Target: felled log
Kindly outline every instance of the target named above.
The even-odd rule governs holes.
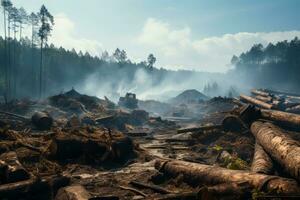
[[[278,123],[280,123],[284,125],[289,126],[296,128],[300,128],[300,115],[296,114],[288,113],[287,112],[271,110],[261,109],[261,117],[264,119],[274,121]]]
[[[177,130],[177,133],[185,133],[189,132],[202,131],[215,129],[219,129],[222,128],[222,125],[207,125],[203,126],[190,128],[185,128]]]
[[[11,152],[1,154],[0,159],[0,160],[2,171],[3,174],[0,174],[0,175],[2,178],[1,182],[8,183],[10,183],[25,180],[29,178],[30,177],[29,174],[22,165],[19,161],[16,153],[11,151]]]
[[[286,109],[286,111],[291,113],[300,114],[300,105],[296,105],[298,106],[291,107]]]
[[[276,126],[270,123],[264,123],[259,121],[255,121],[251,126],[251,131],[257,140],[267,153],[283,167],[290,175],[300,181],[300,143],[297,141],[290,138],[287,133],[280,129]]]
[[[273,172],[273,162],[269,156],[262,147],[261,145],[256,142],[255,147],[255,151],[251,167],[251,171],[258,173],[269,174],[270,176]]]
[[[241,100],[246,102],[249,103],[256,105],[262,108],[268,109],[272,109],[274,106],[271,104],[266,103],[262,101],[256,99],[249,96],[244,95],[240,95],[240,98]]]
[[[268,97],[271,95],[267,92],[266,92],[259,90],[254,89],[250,91],[252,92],[251,93],[255,95],[263,96],[264,97]]]
[[[266,103],[268,103],[272,101],[272,97],[266,96],[257,95],[256,97],[255,95],[255,98]]]
[[[263,174],[240,170],[232,170],[214,166],[175,160],[157,160],[155,164],[156,169],[168,176],[175,177],[179,175],[183,177],[187,181],[192,184],[197,184],[198,185],[202,184],[213,185],[224,183],[232,183],[243,182],[249,185],[252,189],[256,188],[260,190],[272,191],[276,191],[279,193],[289,194],[294,193],[300,193],[300,188],[297,182],[293,179],[289,179],[276,176],[272,176]]]
[[[52,117],[47,113],[43,112],[35,112],[32,117],[31,119],[33,124],[39,129],[44,130],[49,130],[51,128],[53,121]]]
[[[246,183],[243,182],[239,183],[235,183],[227,184],[229,183],[224,183],[209,187],[202,187],[198,193],[199,198],[197,199],[249,199],[251,191],[251,187]]]
[[[9,183],[0,185],[0,197],[4,198],[7,197],[15,197],[21,194],[24,194],[28,192],[32,186],[38,182],[38,181],[35,177],[25,180],[12,183]]]
[[[55,198],[55,200],[88,200],[92,197],[91,196],[86,189],[82,186],[78,185],[79,186],[70,186],[59,189]]]
[[[292,93],[291,92],[277,91],[267,89],[263,90],[268,93],[276,94],[281,95],[285,95],[295,97],[300,97],[300,94]]]

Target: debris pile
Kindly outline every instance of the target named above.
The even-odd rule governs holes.
[[[187,121],[181,120],[171,122],[160,117],[154,117],[144,110],[134,109],[122,110],[107,99],[103,100],[78,93],[74,89],[69,92],[51,97],[45,102],[19,102],[16,110],[1,105],[0,120],[0,197],[8,199],[53,199],[58,200],[75,199],[235,199],[299,197],[300,193],[299,183],[300,179],[300,115],[288,111],[288,105],[298,106],[296,95],[286,94],[268,90],[252,90],[253,97],[241,95],[239,99],[216,97],[208,101],[188,104],[186,110],[200,109],[196,113],[202,113],[201,117]],[[265,102],[258,96],[269,98]]]

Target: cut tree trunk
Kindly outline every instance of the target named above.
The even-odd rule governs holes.
[[[255,121],[251,126],[251,131],[255,137],[257,142],[263,147],[265,151],[285,169],[291,176],[295,178],[299,181],[300,179],[300,146],[299,142],[292,139],[284,132],[276,126],[270,123],[264,123],[259,121]]]
[[[269,156],[262,147],[261,145],[256,142],[255,147],[255,151],[252,163],[251,170],[252,171],[257,173],[261,173],[271,175],[273,172],[273,162]]]
[[[289,126],[295,128],[300,128],[300,115],[296,114],[288,113],[287,112],[271,110],[261,109],[261,117],[264,119],[274,121],[283,125]]]
[[[92,197],[83,186],[77,185],[79,186],[70,186],[63,188],[60,189],[57,194],[55,198],[55,200],[88,200]]]
[[[33,116],[32,117],[32,123],[38,128],[42,130],[49,130],[51,128],[53,121],[52,117],[48,114],[44,112],[35,112]]]
[[[273,105],[271,104],[266,103],[262,101],[256,99],[249,96],[244,95],[240,95],[240,98],[241,100],[246,102],[249,103],[256,105],[262,108],[268,109],[272,109],[273,107]]]
[[[276,176],[272,176],[263,174],[240,170],[232,170],[215,166],[206,165],[188,162],[175,160],[160,160],[162,159],[156,161],[155,166],[161,172],[166,174],[167,176],[176,177],[179,175],[183,177],[187,181],[191,184],[196,185],[206,184],[207,185],[215,185],[223,183],[239,183],[243,182],[251,187],[259,190],[268,191],[276,191],[279,193],[286,194],[299,193],[300,189],[298,183],[293,179],[289,179]]]

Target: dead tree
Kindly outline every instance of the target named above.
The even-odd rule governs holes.
[[[300,146],[299,142],[292,139],[284,132],[276,126],[270,123],[264,123],[259,121],[255,121],[251,126],[251,131],[257,140],[268,154],[282,166],[290,175],[300,181]]]

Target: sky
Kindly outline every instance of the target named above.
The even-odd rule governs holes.
[[[156,67],[161,67],[174,70],[185,69],[213,72],[225,72],[231,68],[230,63],[231,57],[248,50],[254,44],[259,43],[266,44],[283,40],[291,40],[296,36],[300,37],[300,0],[11,0],[16,7],[23,7],[29,12],[37,12],[43,3],[55,17],[55,24],[50,41],[56,45],[71,49],[87,51],[94,55],[100,55],[106,49],[110,54],[117,48],[125,49],[131,61],[139,62],[145,60],[150,53],[154,54],[157,59]],[[2,25],[0,31],[4,31]]]

